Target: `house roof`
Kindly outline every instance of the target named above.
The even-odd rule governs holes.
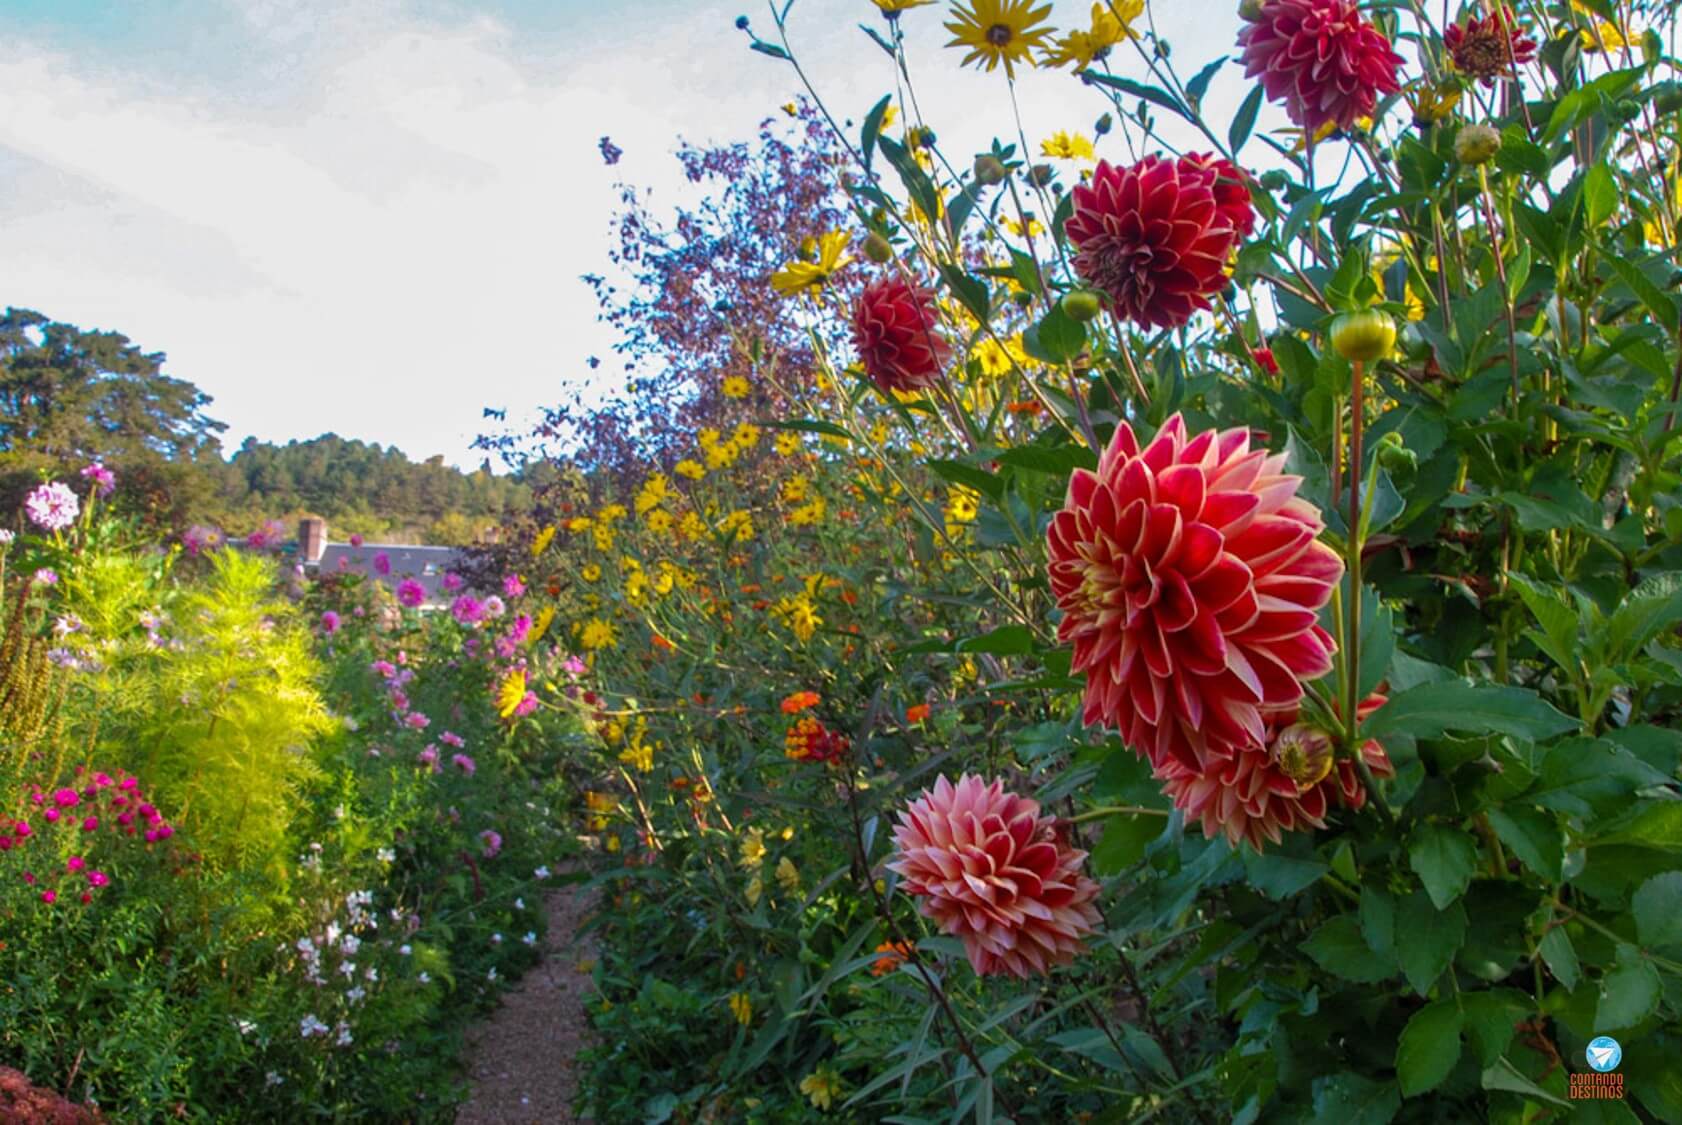
[[[368,576],[393,588],[405,578],[413,577],[425,588],[428,604],[442,604],[450,599],[442,584],[444,575],[457,565],[461,552],[458,548],[437,546],[366,544],[356,548],[346,543],[330,543],[325,546],[321,558],[314,566],[322,573],[347,573]],[[383,553],[390,562],[390,575],[380,575],[374,572],[374,558]]]

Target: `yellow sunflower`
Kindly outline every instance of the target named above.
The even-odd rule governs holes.
[[[830,231],[823,234],[816,242],[811,260],[795,260],[771,276],[771,285],[780,295],[791,296],[820,286],[851,260],[842,256],[851,236],[843,231]]]
[[[1077,73],[1107,57],[1113,47],[1125,40],[1139,38],[1130,24],[1144,13],[1145,0],[1110,0],[1105,3],[1093,3],[1091,13],[1091,26],[1089,30],[1076,29],[1063,36],[1043,53],[1042,64],[1051,67],[1071,66]]]
[[[1043,156],[1062,159],[1079,159],[1089,161],[1095,160],[1095,152],[1092,140],[1077,132],[1073,134],[1060,130],[1041,143],[1040,151]]]
[[[504,719],[510,718],[526,697],[527,685],[525,671],[516,668],[508,674],[502,682],[497,693],[497,704],[499,716]]]
[[[1015,64],[1024,62],[1032,66],[1032,52],[1046,50],[1046,41],[1054,29],[1042,23],[1051,11],[1050,3],[1035,8],[1032,0],[969,0],[954,4],[952,11],[953,19],[944,25],[954,36],[947,46],[969,48],[960,65],[977,63],[990,73],[1002,64],[1008,77],[1014,77]]]
[[[721,389],[726,398],[736,399],[745,398],[750,392],[751,388],[748,380],[741,376],[733,375],[725,378],[722,382]]]

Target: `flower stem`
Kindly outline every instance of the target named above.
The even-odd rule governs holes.
[[[1360,648],[1363,530],[1361,520],[1361,505],[1364,421],[1364,363],[1357,359],[1353,364],[1352,392],[1348,466],[1349,502],[1347,545],[1347,567],[1349,575],[1349,601],[1346,608],[1347,624],[1344,641],[1347,653],[1344,716],[1348,746],[1356,761],[1360,761],[1357,712],[1360,699]]]

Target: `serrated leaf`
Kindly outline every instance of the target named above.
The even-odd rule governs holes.
[[[1469,884],[1477,863],[1477,846],[1468,834],[1458,829],[1440,825],[1426,824],[1414,832],[1409,842],[1409,864],[1420,877],[1433,904],[1439,911],[1445,909],[1462,895]]]
[[[1093,869],[1098,875],[1114,875],[1132,866],[1142,858],[1148,845],[1161,835],[1167,823],[1164,817],[1134,814],[1123,814],[1106,818],[1103,835],[1091,854]]]
[[[1621,281],[1631,289],[1659,325],[1668,332],[1675,331],[1677,320],[1677,305],[1636,266],[1608,253],[1604,260]]]
[[[1508,806],[1488,811],[1489,820],[1498,837],[1524,865],[1551,883],[1559,882],[1563,879],[1564,833],[1554,814],[1533,807]]]
[[[1534,1100],[1551,1104],[1570,1110],[1575,1109],[1577,1104],[1562,1099],[1548,1092],[1530,1080],[1504,1057],[1494,1065],[1485,1069],[1480,1077],[1483,1089],[1516,1093]]]
[[[1574,991],[1581,978],[1580,964],[1573,943],[1564,927],[1556,925],[1547,932],[1539,943],[1539,952],[1552,974],[1568,992]]]
[[[1298,836],[1300,842],[1259,853],[1247,850],[1242,854],[1249,883],[1268,897],[1278,900],[1286,898],[1311,885],[1329,870],[1328,865],[1313,852],[1310,842],[1306,837]]]
[[[1360,896],[1359,915],[1361,932],[1369,947],[1380,956],[1391,956],[1394,950],[1396,903],[1394,897],[1385,890],[1363,883]]]
[[[1627,595],[1607,622],[1605,632],[1608,648],[1614,660],[1627,656],[1656,635],[1682,621],[1682,573],[1669,572],[1646,579]]]
[[[1424,892],[1415,892],[1401,907],[1399,915],[1407,920],[1406,940],[1397,943],[1397,957],[1411,987],[1421,996],[1425,995],[1448,966],[1465,940],[1466,916],[1462,903],[1456,902],[1444,911],[1436,910]]]
[[[1315,1079],[1312,1087],[1314,1115],[1309,1125],[1385,1125],[1393,1119],[1400,1106],[1401,1094],[1397,1084],[1391,1081],[1380,1082],[1351,1071]]]
[[[1065,314],[1058,303],[1036,323],[1023,333],[1024,350],[1032,357],[1053,365],[1062,365],[1077,357],[1086,346],[1086,327]]]
[[[1332,918],[1317,929],[1302,944],[1303,951],[1325,970],[1345,979],[1359,983],[1374,983],[1392,976],[1395,970],[1389,960],[1374,954],[1361,935],[1355,916],[1346,914]]]
[[[1652,877],[1642,884],[1632,897],[1631,908],[1636,922],[1638,935],[1643,945],[1651,947],[1682,943],[1682,871],[1672,871]]]
[[[1430,739],[1451,731],[1473,734],[1497,733],[1537,741],[1577,728],[1578,722],[1554,708],[1534,692],[1521,688],[1456,680],[1423,684],[1394,696],[1362,724],[1364,736],[1382,741],[1385,734],[1394,733]]]
[[[1464,993],[1461,998],[1465,1033],[1483,1067],[1494,1065],[1505,1053],[1515,1034],[1517,1024],[1527,1013],[1529,1007],[1525,995],[1513,989],[1493,989],[1485,991]]]
[[[1617,966],[1601,977],[1594,1026],[1597,1032],[1604,1033],[1632,1027],[1656,1010],[1660,996],[1660,980],[1654,965],[1631,946],[1620,947]]]
[[[989,323],[991,311],[990,293],[986,284],[968,273],[960,266],[950,263],[942,263],[939,269],[950,290],[963,306],[983,325]]]
[[[1395,1058],[1397,1077],[1404,1096],[1411,1097],[1434,1088],[1446,1078],[1460,1058],[1463,1017],[1451,999],[1428,1004],[1413,1014],[1401,1034]]]

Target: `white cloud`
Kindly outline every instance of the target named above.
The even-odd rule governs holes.
[[[666,204],[687,194],[670,154],[677,136],[738,140],[798,89],[789,66],[751,53],[731,22],[739,8],[714,3],[581,5],[577,36],[529,39],[513,21],[462,8],[444,19],[395,0],[346,5],[317,0],[226,0],[232,24],[164,61],[24,40],[0,59],[0,226],[8,286],[0,298],[85,326],[121,329],[147,349],[168,351],[171,372],[210,391],[233,439],[309,437],[329,429],[468,464],[482,405],[508,407],[515,416],[562,397],[564,383],[586,376],[585,358],[612,345],[579,274],[605,269],[615,178],[653,185]],[[894,82],[889,60],[855,28],[874,11],[860,0],[803,0],[794,11],[795,44],[838,117],[857,117]],[[932,7],[907,16],[922,108],[957,156],[975,150],[1011,120],[1008,94],[1000,77],[957,71]],[[1102,100],[1066,75],[1030,75],[1019,85],[1031,143],[1057,128],[1089,128]],[[1175,8],[1170,34],[1190,68],[1230,48],[1230,17],[1199,42],[1195,17]],[[1231,65],[1210,96],[1216,118],[1247,91]],[[605,169],[594,145],[606,133],[627,151],[620,167]]]

